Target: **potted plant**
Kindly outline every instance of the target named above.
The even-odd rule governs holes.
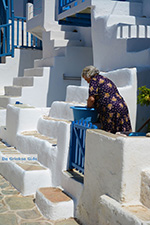
[[[138,98],[137,99],[137,103],[141,105],[142,107],[144,105],[149,106],[150,104],[150,89],[145,86],[142,86],[138,88],[139,92]]]
[[[137,103],[141,105],[142,106],[147,105],[145,106],[149,106],[150,104],[150,89],[145,86],[142,86],[138,88],[139,92],[137,99]],[[150,132],[150,118],[138,129],[138,133],[144,126],[148,124],[147,132]]]

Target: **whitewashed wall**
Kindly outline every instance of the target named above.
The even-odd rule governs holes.
[[[0,81],[1,79],[0,86],[0,94],[3,94],[4,92],[4,86],[8,86],[13,84],[13,78],[16,77],[20,77],[24,75],[24,69],[28,68],[32,68],[34,65],[34,59],[38,59],[42,57],[42,52],[41,50],[23,49],[15,49],[15,54],[14,58],[10,57],[6,57],[6,63],[4,64],[0,64]]]
[[[84,187],[78,208],[78,217],[83,224],[84,225],[106,224],[108,223],[99,223],[99,213],[98,209],[100,196],[105,194],[119,203],[127,203],[132,202],[133,205],[140,204],[141,177],[141,173],[145,168],[149,168],[150,162],[150,153],[149,151],[150,139],[146,137],[123,137],[116,135],[110,134],[106,132],[99,130],[88,130],[86,137],[86,145],[85,164],[84,183]],[[103,217],[110,222],[109,224],[118,224],[116,223],[111,223],[113,221],[109,221],[109,217],[106,210],[106,212]],[[115,215],[113,209],[111,213],[113,217]],[[119,223],[122,224],[128,224],[127,222],[125,223]]]

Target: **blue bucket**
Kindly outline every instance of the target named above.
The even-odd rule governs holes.
[[[89,108],[80,106],[73,106],[69,108],[73,109],[74,120],[86,120],[86,121],[94,123],[97,122],[98,118],[98,114],[97,110],[93,108]]]
[[[127,135],[129,136],[146,136],[146,133],[138,132],[132,132]]]

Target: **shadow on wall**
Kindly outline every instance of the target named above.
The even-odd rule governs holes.
[[[129,12],[130,16],[141,16],[142,10],[141,5],[138,6],[137,4],[135,8],[135,4],[138,3],[143,3],[143,0],[129,0],[130,4]]]
[[[68,85],[76,85],[80,86],[81,82],[82,81],[76,80],[64,80],[63,77],[63,70],[62,70],[57,67],[51,67],[50,71],[49,88],[47,98],[47,107],[50,107],[52,103],[52,102],[57,101],[65,101],[66,95],[66,89]]]
[[[40,59],[42,56],[42,51],[40,50],[24,49],[20,49],[19,63],[18,72],[18,77],[22,77],[24,74],[24,69],[33,68],[34,66],[34,60],[36,59]]]

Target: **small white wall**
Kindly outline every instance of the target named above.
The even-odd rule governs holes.
[[[43,110],[42,108],[35,108],[28,105],[9,105],[7,106],[6,119],[6,127],[4,131],[3,128],[1,128],[0,133],[1,138],[8,143],[13,146],[16,146],[16,137],[17,133],[28,130],[36,130],[38,120],[42,114],[48,113],[47,110]]]
[[[15,49],[15,54],[14,58],[10,57],[6,57],[6,63],[4,64],[0,64],[0,80],[1,78],[0,87],[0,94],[4,94],[4,86],[7,86],[12,85],[14,76],[15,77],[19,77],[24,75],[24,69],[28,68],[32,68],[34,65],[34,59],[38,59],[42,57],[42,51],[40,50],[22,49]]]
[[[98,224],[98,211],[99,197],[105,194],[112,198],[121,203],[127,203],[132,202],[133,206],[135,203],[139,204],[140,200],[141,178],[141,173],[145,168],[149,168],[150,156],[149,148],[150,144],[150,138],[146,137],[123,137],[118,135],[114,135],[100,130],[88,130],[86,134],[86,147],[85,162],[84,183],[84,187],[78,208],[78,216],[77,216],[84,225],[89,225]]]

